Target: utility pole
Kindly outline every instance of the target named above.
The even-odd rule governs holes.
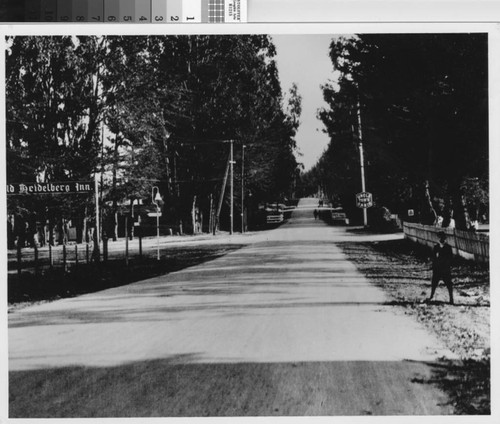
[[[360,160],[361,178],[362,192],[366,192],[365,186],[364,163],[363,147],[362,136],[361,113],[361,109],[359,99],[357,106],[358,130],[359,146]],[[367,208],[363,208],[363,218],[364,226],[367,227]]]
[[[241,233],[243,234],[245,231],[245,227],[244,206],[244,178],[245,176],[244,169],[245,163],[244,165],[245,155],[245,149],[246,145],[242,144],[242,155],[241,186]]]
[[[230,140],[230,233],[232,236],[233,232],[233,196],[233,180],[234,176],[233,171],[233,166],[234,162],[233,157],[233,140]]]
[[[98,261],[100,258],[100,217],[99,210],[100,206],[99,197],[99,183],[98,179],[99,179],[97,171],[96,171],[94,176],[95,180],[95,221],[95,225],[94,250],[93,255]]]
[[[101,189],[99,199],[99,207],[101,208],[103,204],[103,198],[104,176],[104,139],[105,141],[104,134],[104,122],[102,123],[101,132],[101,166],[100,185]],[[99,223],[100,231],[100,239],[103,239],[105,234],[104,235],[103,224],[103,215],[101,212],[99,217],[100,221]]]
[[[225,191],[226,184],[228,176],[231,159],[231,153],[228,158],[227,164],[226,166],[225,173],[222,186],[217,209],[213,230],[213,234],[215,235],[217,228],[218,230],[219,223],[219,219],[223,202]]]

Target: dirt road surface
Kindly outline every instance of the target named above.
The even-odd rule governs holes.
[[[368,282],[345,257],[335,242],[388,236],[355,235],[344,227],[330,227],[315,218],[311,211],[296,210],[290,221],[279,228],[246,237],[247,246],[218,259],[171,274],[100,292],[26,308],[9,314],[10,416],[15,417],[174,416],[367,415],[440,415],[453,413],[445,395],[436,385],[420,383],[431,379],[441,357],[454,358],[453,354],[419,324],[390,304],[383,291]],[[307,206],[316,199],[302,199],[300,205]]]

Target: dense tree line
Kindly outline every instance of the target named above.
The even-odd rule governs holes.
[[[452,216],[459,227],[466,228],[471,219],[479,219],[487,213],[488,203],[488,46],[486,34],[366,34],[350,37],[339,37],[332,40],[330,54],[333,66],[340,76],[338,81],[328,83],[323,87],[324,97],[329,106],[318,113],[331,140],[329,145],[315,167],[302,177],[304,185],[311,191],[316,191],[318,186],[342,204],[355,215],[355,193],[361,192],[359,157],[359,112],[365,156],[367,190],[373,193],[376,206],[385,207],[405,218],[431,224],[441,215],[447,224]],[[415,210],[414,218],[406,216],[409,209]]]
[[[260,202],[281,200],[289,195],[297,168],[294,137],[299,123],[301,98],[292,86],[289,104],[285,105],[275,61],[275,48],[270,37],[265,35],[201,36],[102,37],[14,37],[9,39],[6,60],[7,138],[7,182],[36,182],[92,180],[95,174],[102,174],[103,225],[110,236],[116,235],[116,219],[121,214],[132,214],[134,201],[141,200],[145,204],[151,203],[151,188],[157,186],[162,196],[163,223],[194,227],[194,211],[198,217],[204,214],[206,223],[219,199],[229,153],[229,140],[234,140],[235,186],[240,188],[243,144],[245,148],[245,192],[251,206],[256,207]],[[60,226],[62,235],[65,221],[72,219],[81,239],[93,222],[94,213],[92,196],[33,195],[8,197],[9,214],[25,221]],[[222,224],[227,221],[228,199],[226,194],[222,203]],[[235,216],[239,216],[241,190],[235,190]]]

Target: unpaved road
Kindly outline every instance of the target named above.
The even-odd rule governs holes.
[[[164,276],[100,292],[23,309],[9,315],[10,416],[114,416],[327,415],[439,415],[452,413],[445,394],[436,386],[420,382],[431,380],[439,357],[454,358],[453,354],[421,326],[389,304],[384,292],[368,282],[344,256],[334,242],[360,238],[343,227],[329,227],[314,218],[311,212],[297,210],[289,222],[278,229],[247,238],[248,246],[213,261]],[[35,386],[38,378],[46,385],[40,389],[38,407],[22,397],[27,385]],[[307,205],[315,199],[303,199],[300,205]],[[58,392],[64,379],[65,394]],[[83,394],[86,402],[78,402]]]

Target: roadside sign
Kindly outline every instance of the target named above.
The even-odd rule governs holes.
[[[66,182],[60,182],[38,183],[31,182],[19,183],[11,183],[7,184],[7,195],[29,195],[52,194],[86,194],[94,191],[94,184],[89,181],[70,181]]]
[[[368,208],[373,206],[372,193],[368,192],[361,192],[357,194],[356,195],[356,206],[359,208]]]
[[[151,212],[147,214],[149,218],[150,217],[161,217],[162,215],[162,213],[160,212]]]

